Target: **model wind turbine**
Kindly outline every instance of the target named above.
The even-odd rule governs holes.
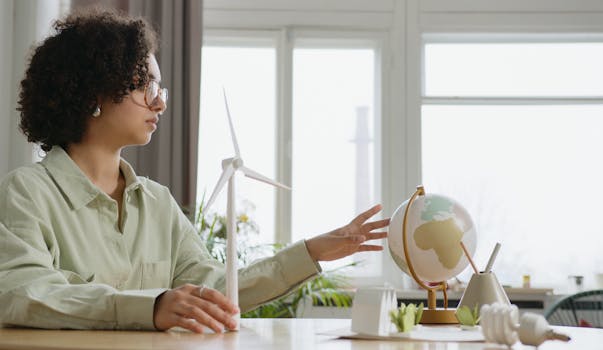
[[[227,99],[225,91],[223,91],[226,111],[228,119],[231,136],[236,156],[222,160],[222,165],[223,171],[205,208],[206,213],[228,180],[227,215],[226,214],[227,231],[226,268],[226,296],[233,304],[238,305],[238,286],[236,228],[235,193],[235,179],[237,171],[241,172],[246,176],[265,183],[278,187],[290,190],[290,187],[281,184],[244,166],[243,160],[241,156],[230,113]],[[237,315],[237,322],[240,315]]]

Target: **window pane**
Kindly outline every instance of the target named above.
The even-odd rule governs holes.
[[[224,103],[222,88],[225,88],[242,157],[245,161],[245,165],[271,178],[275,177],[275,67],[275,49],[263,47],[232,47],[204,46],[202,52],[202,74],[200,132],[199,136],[198,195],[199,201],[204,196],[208,200],[221,173],[221,160],[234,156],[234,148],[232,144]],[[259,224],[261,242],[274,242],[274,187],[239,175],[237,179],[237,213],[245,213]],[[225,187],[211,210],[224,215],[226,211],[227,188]]]
[[[520,286],[522,274],[531,274],[533,285],[557,287],[559,292],[567,292],[569,275],[585,275],[585,285],[594,287],[594,274],[603,272],[600,236],[601,199],[603,195],[603,163],[600,159],[603,148],[603,105],[562,106],[452,106],[423,106],[422,117],[422,130],[423,180],[427,191],[444,194],[456,199],[468,209],[476,224],[478,236],[476,263],[483,268],[496,241],[503,243],[494,268],[501,283]],[[467,281],[471,272],[467,268],[461,276]]]
[[[349,221],[358,213],[367,209],[377,200],[374,191],[374,123],[375,53],[373,49],[327,49],[299,48],[294,50],[293,89],[293,148],[292,237],[294,241],[316,235],[341,226]],[[378,254],[357,254],[356,259],[365,261],[365,267],[379,262]],[[350,258],[339,261],[338,265],[352,262]],[[372,275],[381,270],[373,269]]]
[[[425,44],[425,96],[592,96],[603,96],[603,43],[451,43]]]

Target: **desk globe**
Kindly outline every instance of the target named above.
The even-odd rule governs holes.
[[[474,225],[468,212],[457,202],[450,198],[441,195],[427,194],[422,186],[418,186],[412,197],[400,205],[395,211],[391,218],[388,237],[388,246],[393,259],[400,269],[412,277],[419,285],[428,292],[427,308],[423,313],[421,323],[427,324],[440,323],[458,323],[453,309],[448,309],[447,288],[446,280],[453,278],[467,267],[469,262],[463,253],[460,241],[464,243],[470,255],[474,254],[476,247],[476,234]],[[436,293],[440,289],[443,293],[443,309],[436,308]]]

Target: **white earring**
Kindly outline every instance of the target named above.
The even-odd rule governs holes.
[[[101,113],[101,110],[100,105],[97,105],[93,113],[92,112],[92,116],[96,118],[97,117],[99,117]]]

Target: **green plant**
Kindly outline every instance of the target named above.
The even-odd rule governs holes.
[[[243,318],[292,318],[296,317],[298,307],[305,300],[311,300],[313,305],[344,307],[350,307],[352,302],[352,296],[343,289],[349,287],[346,277],[337,273],[335,269],[323,273],[311,280],[302,284],[286,295],[265,304],[242,315]],[[343,266],[342,268],[346,268],[354,264]]]
[[[466,305],[459,307],[455,313],[456,317],[459,321],[461,325],[468,326],[475,326],[479,323],[480,319],[479,315],[478,304],[476,304],[472,310]]]
[[[423,303],[420,303],[418,307],[414,304],[410,303],[406,306],[403,302],[399,308],[390,311],[389,315],[391,321],[396,327],[399,332],[407,332],[412,330],[416,324],[420,322],[422,316],[424,305]]]
[[[352,296],[344,290],[350,289],[347,277],[341,274],[341,270],[358,264],[352,263],[334,270],[325,271],[309,281],[303,283],[286,295],[266,303],[255,309],[240,315],[244,318],[294,318],[300,303],[306,300],[311,300],[314,305],[345,307],[351,306]],[[238,214],[236,220],[237,245],[239,266],[244,266],[253,260],[273,254],[284,247],[280,244],[254,244],[259,234],[258,225],[246,214]],[[206,213],[203,201],[195,219],[195,225],[210,254],[219,261],[225,263],[226,231],[226,217],[215,213]],[[253,205],[246,202],[244,208],[247,213],[254,210]]]
[[[279,244],[256,244],[259,231],[258,225],[247,214],[243,213],[237,216],[235,221],[237,237],[237,250],[239,265],[242,266],[248,265],[250,261],[272,254],[283,247]],[[219,261],[225,263],[226,257],[225,253],[226,243],[226,217],[215,213],[209,214],[205,213],[204,201],[202,202],[195,219],[195,226],[211,255]],[[245,211],[254,211],[253,205],[249,203],[244,203],[244,207]]]

